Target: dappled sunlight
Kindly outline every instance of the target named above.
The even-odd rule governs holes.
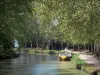
[[[100,59],[99,61],[100,55],[100,0],[0,0],[0,75],[88,75],[82,71],[84,71],[89,73],[92,74],[100,72]]]

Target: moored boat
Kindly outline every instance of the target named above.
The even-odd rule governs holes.
[[[64,52],[59,53],[58,58],[58,60],[63,61],[70,61],[72,56],[71,52],[67,51],[62,51]]]

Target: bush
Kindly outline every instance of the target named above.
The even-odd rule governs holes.
[[[8,49],[9,50],[5,50],[1,52],[0,53],[0,60],[11,58],[19,56],[20,55],[16,53],[12,50]]]
[[[82,65],[83,64],[77,64],[76,67],[77,69],[81,69]]]

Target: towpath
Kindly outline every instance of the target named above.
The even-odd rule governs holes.
[[[95,70],[99,70],[100,72],[100,59],[99,59],[93,55],[88,53],[86,52],[88,51],[72,51],[72,53],[80,54],[79,55],[79,59],[80,59],[84,60],[86,64],[88,64],[92,65],[95,69]]]

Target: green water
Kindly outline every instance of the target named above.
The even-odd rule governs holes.
[[[24,55],[20,55],[20,57],[12,59],[8,59],[6,60],[0,61],[0,75],[89,75],[83,72],[84,71],[77,70],[75,69],[75,65],[70,62],[60,61],[57,60],[57,56],[53,55],[42,55],[44,54],[37,55],[23,54]]]

